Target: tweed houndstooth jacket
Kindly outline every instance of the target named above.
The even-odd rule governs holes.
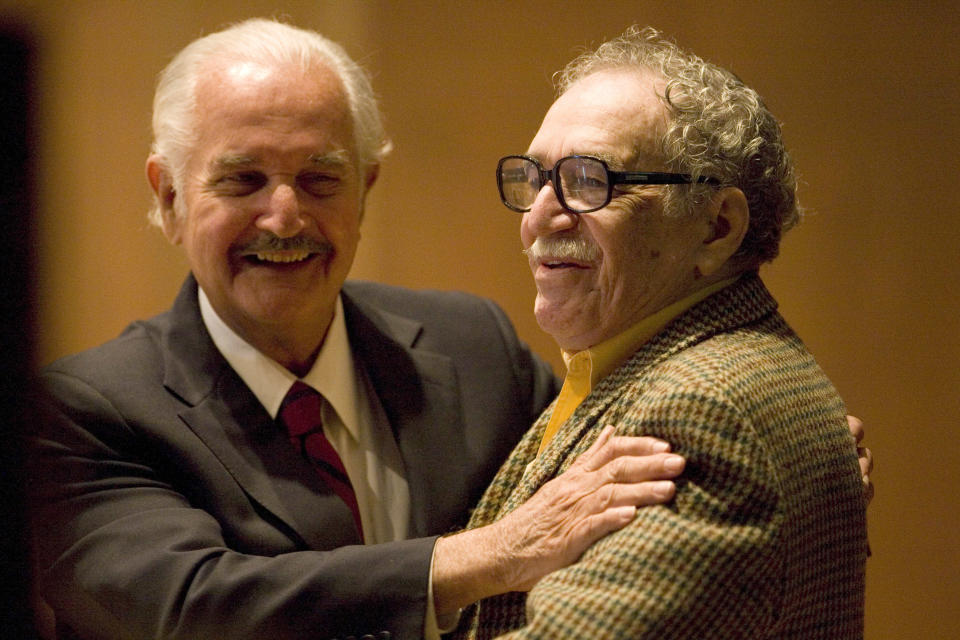
[[[756,274],[749,274],[685,312],[600,384],[562,427],[540,458],[535,453],[553,407],[547,409],[508,458],[474,511],[470,527],[494,522],[530,497],[544,483],[561,472],[594,441],[603,425],[616,424],[619,433],[660,437],[688,459],[672,504],[643,508],[631,524],[596,543],[575,564],[546,576],[528,594],[512,593],[484,600],[463,614],[457,638],[618,639],[661,638],[668,639],[774,638],[811,640],[862,638],[866,544],[865,506],[859,470],[840,397],[804,345],[776,311],[776,303]]]

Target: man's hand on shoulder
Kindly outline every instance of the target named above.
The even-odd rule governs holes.
[[[613,427],[606,427],[592,446],[565,472],[545,484],[526,502],[501,520],[486,526],[439,539],[434,554],[433,577],[434,598],[438,615],[454,611],[480,599],[501,593],[528,590],[546,574],[575,562],[591,544],[632,521],[638,507],[667,502],[674,496],[675,486],[671,479],[682,472],[685,461],[681,456],[670,453],[668,444],[655,438],[613,436]]]

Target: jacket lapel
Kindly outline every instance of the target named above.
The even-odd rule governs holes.
[[[187,405],[179,417],[204,443],[249,496],[272,514],[309,548],[322,549],[362,542],[355,531],[349,509],[318,477],[314,470],[291,447],[286,436],[216,349],[203,324],[197,301],[197,284],[191,276],[184,286],[174,305],[170,323],[161,336],[164,358],[164,385]]]
[[[459,474],[456,457],[440,456],[436,452],[466,451],[462,411],[456,384],[456,372],[450,357],[416,347],[424,329],[421,323],[374,306],[368,301],[359,299],[344,290],[344,307],[351,344],[358,361],[363,364],[393,430],[404,465],[411,501],[411,535],[417,537],[446,532],[451,524],[462,519],[464,507],[461,503],[462,492],[456,490]]]

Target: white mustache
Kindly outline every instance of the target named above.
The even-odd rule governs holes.
[[[324,255],[333,254],[334,246],[324,238],[319,240],[300,235],[289,238],[281,238],[269,232],[264,232],[237,250],[240,255],[255,255],[259,253],[290,251],[304,251],[315,254]]]
[[[593,262],[600,258],[599,247],[581,237],[553,237],[538,237],[531,246],[523,251],[528,257],[537,260],[567,260],[581,262]]]

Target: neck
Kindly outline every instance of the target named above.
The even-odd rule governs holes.
[[[295,330],[286,329],[282,331],[259,327],[253,332],[237,332],[250,344],[298,377],[303,377],[312,367],[324,342],[331,321],[327,321],[319,330],[317,326]]]
[[[337,301],[323,309],[313,308],[308,312],[284,315],[275,312],[271,317],[254,318],[242,313],[231,313],[229,307],[225,310],[217,309],[203,289],[198,288],[199,302],[204,323],[215,333],[232,334],[234,340],[240,340],[280,365],[298,377],[305,375],[313,367],[336,313]]]

